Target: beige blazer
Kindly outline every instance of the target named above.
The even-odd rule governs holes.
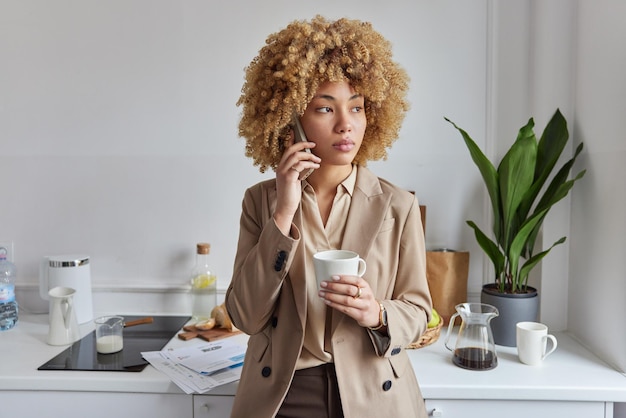
[[[368,263],[364,277],[369,283],[377,299],[381,300],[388,312],[388,338],[382,338],[378,334],[360,326],[351,318],[339,313],[333,315],[332,345],[339,389],[345,417],[426,417],[423,399],[411,364],[404,347],[416,340],[425,331],[431,310],[431,300],[426,278],[424,238],[418,202],[413,195],[376,176],[365,168],[359,167],[342,247],[359,253]],[[289,272],[293,259],[305,256],[299,251],[301,216],[297,211],[292,228],[292,238],[284,236],[276,227],[272,217],[276,199],[275,179],[259,183],[247,190],[243,199],[239,239],[232,280],[226,295],[226,306],[235,326],[250,336],[242,373],[234,403],[232,418],[274,417],[288,390],[303,343],[307,297],[305,281],[292,279]]]

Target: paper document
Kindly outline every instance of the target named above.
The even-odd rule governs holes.
[[[172,360],[198,373],[208,375],[214,372],[243,363],[246,348],[240,345],[226,339],[215,342],[178,349],[167,353],[168,357]]]
[[[142,352],[142,356],[156,369],[165,374],[187,394],[198,393],[205,393],[218,386],[239,380],[245,354],[246,346],[234,342],[227,339],[175,349],[167,349],[162,351]]]

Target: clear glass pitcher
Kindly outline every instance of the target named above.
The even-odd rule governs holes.
[[[445,345],[448,350],[453,351],[453,363],[462,368],[473,370],[488,370],[497,367],[497,359],[494,341],[490,323],[491,320],[499,315],[497,308],[491,305],[480,303],[463,303],[455,306],[457,312],[451,316],[445,341]],[[448,345],[457,315],[461,317],[461,325],[457,336],[454,350]]]

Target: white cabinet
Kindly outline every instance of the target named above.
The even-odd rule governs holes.
[[[426,407],[429,417],[448,418],[530,418],[560,418],[564,417],[571,418],[613,418],[613,412],[612,403],[596,402],[531,401],[495,400],[451,400],[426,400]]]
[[[1,417],[33,417],[94,418],[129,417],[171,418],[192,417],[192,397],[184,394],[117,393],[113,392],[85,392],[63,391],[20,391],[4,390],[0,392]]]
[[[2,416],[25,416],[31,417],[96,418],[125,417],[176,418],[229,418],[235,396],[223,395],[197,395],[99,392],[51,391],[20,391],[2,390],[0,394],[0,405],[2,405]],[[430,417],[445,418],[562,418],[613,418],[613,402],[543,401],[482,400],[426,399],[426,408]]]
[[[231,412],[234,400],[234,396],[204,395],[193,395],[193,418],[228,418]]]

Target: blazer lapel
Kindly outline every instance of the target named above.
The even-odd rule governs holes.
[[[366,259],[374,240],[381,226],[390,203],[391,195],[383,193],[378,177],[365,168],[359,165],[355,189],[352,197],[350,210],[342,244],[342,249],[356,251],[362,258]],[[347,317],[335,311],[332,316],[332,331],[333,335]]]
[[[374,239],[384,219],[388,207],[390,203],[391,196],[383,193],[380,183],[377,177],[366,168],[359,166],[357,176],[355,188],[352,198],[350,209],[342,244],[343,249],[354,251],[358,253],[364,259],[369,252]]]

